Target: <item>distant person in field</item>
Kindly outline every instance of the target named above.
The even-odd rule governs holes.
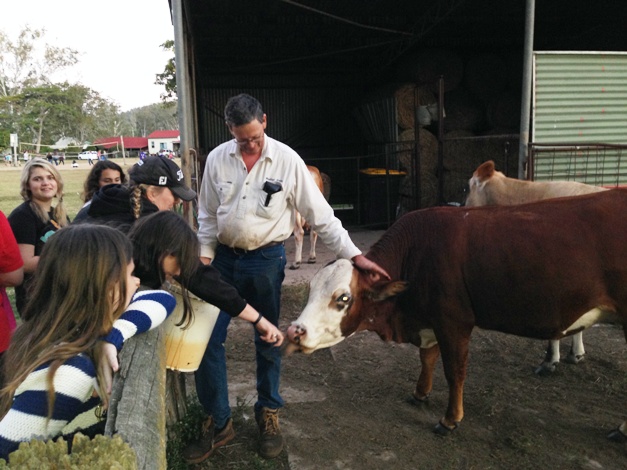
[[[15,287],[17,311],[22,316],[27,299],[30,281],[37,268],[40,255],[46,242],[59,228],[69,225],[70,222],[63,204],[63,181],[61,175],[54,165],[41,158],[34,158],[26,163],[21,174],[21,189],[20,194],[25,201],[13,210],[8,218],[24,263],[24,283]]]

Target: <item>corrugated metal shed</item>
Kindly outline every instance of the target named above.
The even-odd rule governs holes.
[[[625,175],[627,171],[627,159],[622,144],[627,144],[627,53],[619,52],[536,52],[534,56],[534,97],[532,131],[532,139],[536,147],[532,172],[534,180],[574,180],[592,184],[605,185],[625,184]]]
[[[627,143],[627,53],[589,52],[539,52],[534,54],[534,96],[533,119],[533,141],[538,143],[557,142]]]

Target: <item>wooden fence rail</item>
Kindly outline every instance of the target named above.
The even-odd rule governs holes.
[[[120,370],[114,379],[105,431],[105,435],[119,434],[137,453],[137,468],[148,470],[163,470],[167,469],[166,456],[166,375],[165,334],[162,328],[158,328],[131,338],[125,344],[120,355]]]

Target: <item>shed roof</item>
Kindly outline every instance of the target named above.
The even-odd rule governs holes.
[[[124,145],[124,149],[143,149],[148,147],[148,138],[144,137],[123,137]],[[115,136],[113,137],[106,137],[97,139],[94,141],[94,145],[101,146],[107,150],[120,145],[121,136]]]
[[[414,0],[278,0],[262,3],[257,0],[182,1],[183,13],[193,36],[196,73],[208,86],[238,89],[261,86],[275,88],[297,83],[310,85],[386,81],[419,50],[425,48],[464,48],[478,51],[503,49],[523,51],[526,1],[478,0],[436,0],[429,2]],[[534,50],[627,50],[627,37],[624,33],[624,20],[627,16],[627,2],[608,2],[603,6],[588,0],[535,1]]]
[[[148,135],[148,139],[158,139],[177,138],[177,140],[180,136],[180,131],[178,130],[158,130],[153,132]]]

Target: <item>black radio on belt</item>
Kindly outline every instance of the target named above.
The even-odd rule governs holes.
[[[269,181],[266,181],[263,187],[263,191],[267,193],[267,196],[265,202],[265,207],[268,207],[269,204],[271,199],[271,196],[276,193],[282,191],[282,185],[279,183],[274,183]]]

